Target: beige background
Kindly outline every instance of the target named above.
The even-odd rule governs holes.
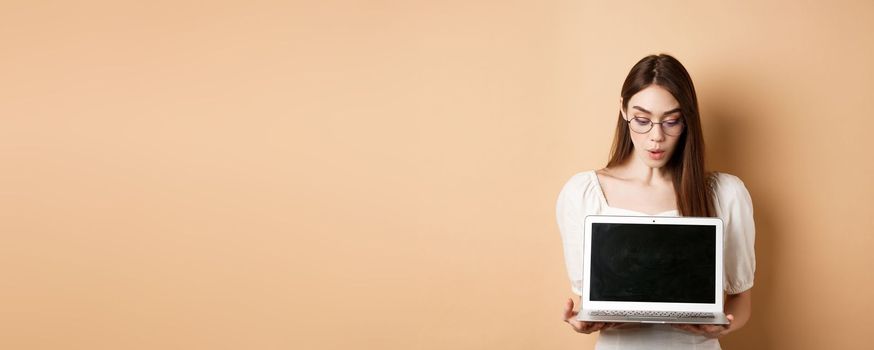
[[[605,165],[616,116],[620,85],[631,66],[647,53],[674,53],[689,69],[698,88],[711,168],[740,175],[752,194],[756,209],[758,267],[752,319],[746,328],[722,341],[726,349],[790,349],[857,348],[870,345],[874,256],[874,186],[871,182],[874,120],[868,107],[874,94],[874,5],[871,1],[763,1],[737,2],[417,1],[201,2],[197,1],[87,2],[7,1],[0,3],[0,314],[0,349],[589,349],[595,337],[575,334],[560,319],[562,301],[570,295],[553,211],[558,191],[571,174]]]

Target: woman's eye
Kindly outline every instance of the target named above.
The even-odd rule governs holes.
[[[667,127],[674,127],[676,126],[680,123],[679,120],[668,120],[670,121],[665,121],[664,124]]]
[[[637,124],[642,126],[647,125],[651,122],[649,121],[651,120],[643,118],[635,117],[634,120]]]

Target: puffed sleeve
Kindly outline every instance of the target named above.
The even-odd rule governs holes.
[[[716,190],[716,206],[717,214],[724,222],[725,227],[724,244],[724,289],[727,294],[737,294],[747,290],[753,286],[756,263],[754,246],[755,240],[755,229],[752,200],[748,191],[743,182],[738,177],[720,172],[717,177]]]
[[[557,221],[563,242],[564,256],[568,275],[573,293],[578,295],[582,295],[582,270],[584,217],[582,175],[578,174],[571,178],[563,187],[558,197],[556,208]]]

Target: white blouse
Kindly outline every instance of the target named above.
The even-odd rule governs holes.
[[[738,177],[724,173],[716,173],[714,202],[717,216],[723,220],[725,225],[724,246],[724,289],[727,294],[738,294],[753,287],[755,267],[755,254],[754,249],[755,231],[752,202],[746,187]],[[565,262],[573,293],[582,295],[583,251],[582,247],[584,218],[588,215],[650,215],[641,212],[608,206],[596,174],[593,170],[575,174],[563,187],[557,200],[557,219],[563,242]],[[601,331],[596,346],[597,350],[624,349],[720,349],[718,340],[694,334],[665,325],[646,324],[639,327]],[[654,215],[658,216],[679,216],[677,209]]]

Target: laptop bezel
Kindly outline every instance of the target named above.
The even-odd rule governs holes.
[[[588,215],[585,219],[583,243],[583,295],[581,296],[582,306],[589,310],[621,310],[698,312],[723,312],[723,269],[724,223],[720,218],[702,217],[683,217]],[[716,270],[714,303],[673,303],[651,302],[601,301],[590,301],[590,296],[591,252],[592,225],[596,223],[612,223],[682,225],[706,225],[715,227],[716,241]]]

